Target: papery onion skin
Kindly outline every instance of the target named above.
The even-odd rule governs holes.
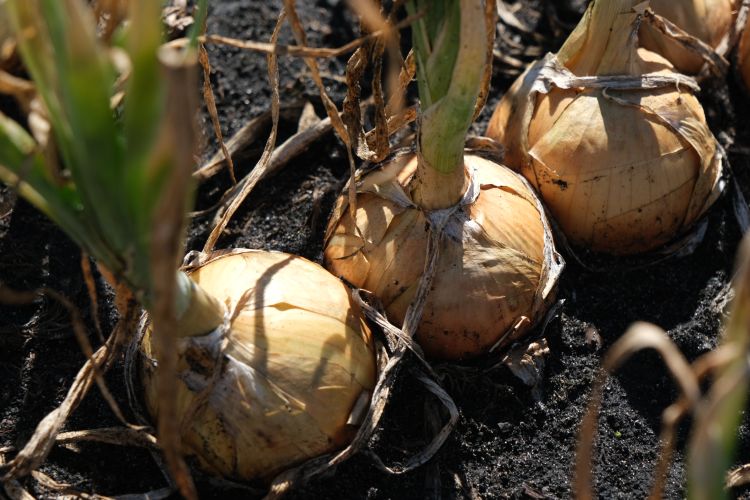
[[[442,238],[437,269],[415,338],[428,356],[434,359],[468,359],[487,352],[493,345],[506,346],[524,334],[535,319],[534,301],[539,288],[545,248],[545,230],[535,196],[519,176],[505,167],[476,156],[467,155],[464,160],[466,169],[475,169],[475,181],[480,183],[481,191],[476,201],[463,209],[468,218],[459,234],[448,227]],[[390,321],[401,326],[424,270],[427,240],[427,222],[421,209],[404,208],[375,194],[361,192],[357,198],[357,231],[348,210],[342,210],[331,219],[324,253],[326,266],[336,275],[340,275],[357,286],[371,291],[383,301]],[[413,154],[387,163],[380,169],[367,175],[361,182],[375,184],[394,177],[409,191],[408,183],[417,168],[417,157]],[[347,201],[344,194],[339,201],[339,207]]]
[[[318,265],[299,257],[280,253],[247,250],[216,258],[195,270],[190,275],[204,290],[232,307],[240,301],[244,304],[232,322],[217,374],[215,356],[218,343],[205,336],[181,340],[177,402],[178,413],[188,420],[180,423],[184,452],[196,458],[201,467],[210,473],[228,478],[266,483],[278,473],[305,460],[343,447],[351,440],[357,428],[346,423],[358,398],[368,397],[375,383],[375,360],[370,334],[356,305],[351,303],[348,288]],[[152,356],[151,331],[147,330],[141,346],[145,358],[141,372],[147,409],[153,418],[157,419],[154,365],[148,361]],[[216,373],[217,377],[204,401],[191,416],[197,395],[202,392]]]
[[[655,12],[715,49],[729,29],[733,20],[733,8],[734,0],[650,0],[650,6]],[[661,55],[671,62],[678,71],[688,74],[698,74],[704,62],[703,58],[698,54],[686,48],[678,42],[664,35],[644,21],[639,32],[641,46]]]
[[[693,94],[670,87],[654,90],[617,92],[611,89],[606,96],[601,89],[552,89],[550,93],[538,95],[527,134],[528,150],[524,151],[519,137],[517,109],[519,100],[526,99],[521,89],[522,75],[501,101],[490,120],[487,135],[503,143],[507,149],[506,160],[511,167],[518,168],[538,191],[570,242],[600,252],[616,255],[636,254],[656,249],[686,231],[714,200],[719,167],[704,168],[704,158],[679,134],[654,114],[636,106],[617,103],[611,97],[622,96],[647,108],[669,114],[671,121],[694,124],[706,131],[699,138],[709,156],[715,153],[714,138],[706,128],[703,109]],[[641,48],[637,50],[633,75],[654,72],[668,74],[672,72],[672,65],[659,55]]]

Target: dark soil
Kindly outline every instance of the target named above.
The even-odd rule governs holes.
[[[725,196],[709,211],[707,235],[690,256],[670,258],[643,268],[610,259],[597,263],[603,270],[589,271],[570,258],[557,296],[565,303],[545,333],[551,347],[540,392],[532,392],[504,368],[491,370],[442,364],[436,368],[462,413],[457,427],[432,464],[398,477],[379,472],[365,454],[358,456],[296,493],[297,498],[417,498],[434,494],[432,478],[438,477],[445,498],[568,498],[578,429],[603,352],[635,321],[646,320],[663,327],[690,361],[716,347],[723,317],[722,305],[741,235],[732,210],[731,197]],[[0,306],[0,446],[22,447],[41,418],[60,403],[84,358],[73,335],[66,310],[50,298],[26,305]],[[349,172],[343,147],[331,134],[275,176],[262,182],[233,220],[218,247],[266,248],[294,253],[320,261],[324,223]],[[637,354],[606,386],[595,463],[596,487],[601,498],[645,497],[650,486],[657,453],[661,411],[677,397],[675,386],[655,353]],[[80,308],[91,332],[95,331],[76,247],[41,214],[0,186],[0,284],[22,291],[47,286],[64,294]],[[83,443],[75,448],[56,447],[40,470],[78,490],[110,496],[146,492],[167,484],[150,454],[140,449]],[[264,55],[211,45],[212,80],[225,137],[229,137],[247,121],[270,108]],[[404,371],[379,432],[371,444],[387,461],[398,462],[424,444],[424,407],[430,398]],[[745,195],[750,194],[750,126],[743,115],[750,102],[731,77],[728,84],[706,84],[702,99],[715,134],[730,137],[745,150],[728,148],[730,160]],[[268,40],[279,8],[270,0],[226,0],[214,3],[208,23],[209,32],[251,40]],[[313,46],[339,46],[356,36],[357,24],[342,1],[297,2]],[[553,51],[561,39],[551,34],[575,20],[583,1],[557,2],[558,24],[551,24],[542,0],[528,1],[519,15],[542,35],[537,41],[510,28],[509,35]],[[319,99],[301,60],[283,59],[280,64],[282,103],[310,100],[322,115]],[[66,426],[71,430],[119,425],[95,388]],[[677,451],[668,476],[666,497],[679,499],[685,495],[685,444],[689,435],[689,422],[682,425]],[[325,80],[333,100],[340,103],[345,92],[341,79],[347,58],[322,61]],[[199,189],[197,208],[210,208],[229,185],[229,176],[222,172]],[[512,81],[497,64],[491,97],[473,132],[481,133],[493,107]],[[99,278],[99,314],[105,334],[110,331],[115,321],[111,292]],[[187,246],[199,250],[211,228],[211,215],[193,220]],[[750,461],[750,429],[746,421],[740,429],[737,463]],[[244,490],[224,490],[200,480],[201,493],[207,497],[245,497]],[[117,367],[106,378],[121,405],[126,407],[121,370]],[[255,158],[237,165],[238,176],[248,173],[263,148],[261,141],[249,155]],[[214,150],[210,121],[204,112],[207,156]],[[30,481],[24,483],[36,496],[55,496]],[[295,123],[283,123],[281,141],[296,129]],[[285,27],[281,43],[291,43],[290,31]],[[599,333],[601,345],[591,341],[593,331]]]

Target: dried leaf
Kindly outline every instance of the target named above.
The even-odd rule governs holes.
[[[213,91],[210,79],[211,68],[207,51],[203,45],[199,46],[199,62],[203,69],[203,95],[213,126],[215,136],[227,165],[232,183],[236,185],[237,181],[235,174],[233,160],[224,141]]]
[[[272,53],[267,56],[269,81],[272,91],[271,107],[272,121],[272,129],[261,157],[248,177],[243,179],[243,183],[237,195],[233,197],[228,207],[218,220],[204,245],[203,252],[208,254],[212,252],[219,238],[236,211],[250,193],[260,179],[266,175],[277,138],[280,108],[277,56]],[[287,12],[282,9],[271,37],[271,44],[276,44],[283,23],[287,16]]]

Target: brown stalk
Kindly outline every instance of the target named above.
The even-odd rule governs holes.
[[[378,53],[375,57],[376,63],[375,78],[373,82],[374,98],[376,106],[376,127],[365,134],[360,128],[361,115],[358,91],[358,82],[366,66],[361,53],[353,56],[347,69],[348,93],[343,112],[339,113],[326,93],[315,60],[307,61],[322,97],[328,113],[335,110],[335,119],[330,115],[309,129],[298,132],[272,153],[266,168],[260,168],[263,164],[263,156],[249,176],[242,180],[224,199],[230,200],[229,210],[220,216],[204,250],[212,248],[229,219],[259,180],[280,168],[307,148],[315,140],[332,129],[336,131],[347,146],[350,169],[354,169],[354,157],[351,151],[351,144],[355,142],[359,145],[357,149],[359,158],[371,160],[388,153],[388,137],[397,130],[416,119],[416,111],[412,108],[396,112],[397,108],[394,104],[399,101],[404,89],[414,77],[415,69],[413,57],[409,58],[400,72],[398,80],[398,91],[393,93],[388,104],[388,112],[386,116],[381,80],[382,54],[382,43],[378,43]],[[252,121],[228,142],[230,153],[236,152],[256,136],[256,131],[260,126],[259,122]],[[194,175],[202,180],[217,171],[220,163],[227,153],[223,151],[221,155],[217,154]],[[299,24],[295,35],[305,44],[304,32]],[[344,136],[336,124],[343,126],[345,122],[350,123]],[[265,114],[257,119],[267,121]]]
[[[402,56],[400,44],[400,31],[394,29],[391,36],[386,38],[385,43],[390,60],[387,78],[387,85],[389,97],[385,110],[386,116],[396,115],[401,111],[404,106],[405,98],[405,88],[414,77],[416,69],[412,50],[407,55],[407,60]],[[387,17],[388,23],[394,26],[398,25],[397,15],[405,3],[405,0],[398,0],[392,4],[390,12]],[[411,57],[411,68],[409,64],[408,58]],[[410,75],[407,73],[413,69]]]
[[[68,312],[70,316],[74,334],[82,351],[89,361],[93,359],[94,351],[89,339],[82,319],[79,310],[65,297],[53,290],[47,289],[42,289],[44,294],[54,298],[57,302],[63,305]],[[117,418],[125,425],[129,425],[118,405],[108,388],[101,372],[94,363],[93,368],[93,375],[103,397],[110,407]]]
[[[727,475],[726,483],[728,488],[732,488],[745,485],[750,482],[750,464],[745,464],[730,471]]]
[[[0,93],[12,95],[17,97],[24,101],[28,101],[35,92],[35,88],[32,82],[13,75],[1,69],[0,70]]]
[[[56,443],[63,446],[75,443],[84,442],[96,442],[122,446],[128,446],[158,449],[158,443],[155,437],[151,433],[147,432],[148,428],[142,428],[112,427],[110,428],[105,428],[64,432],[59,434],[56,438]]]
[[[336,106],[328,95],[322,80],[316,59],[310,57],[305,57],[304,60],[310,71],[313,80],[319,91],[320,96],[328,116],[334,129],[339,137],[345,144],[347,151],[347,156],[350,168],[350,174],[353,178],[356,167],[355,167],[352,149],[353,146],[349,131],[344,120],[340,115]],[[306,35],[296,12],[295,0],[284,0],[284,4],[287,11],[296,42],[301,46],[307,46],[307,42]],[[357,204],[351,205],[356,202],[356,195],[350,187],[350,206],[351,210],[355,210]],[[356,54],[351,57],[355,58]]]
[[[410,82],[414,79],[416,72],[416,64],[413,50],[410,50],[398,74],[397,81],[393,83],[391,90],[391,95],[386,106],[386,114],[389,116],[396,114],[403,108],[404,92]]]
[[[246,189],[250,192],[259,181],[277,172],[298,156],[308,149],[311,145],[325,135],[331,132],[333,128],[330,119],[326,117],[307,129],[297,132],[274,150],[266,168],[262,171],[255,169],[247,176],[240,180],[236,186],[227,192],[218,205],[222,205],[233,202],[237,196]],[[417,114],[416,107],[413,106],[402,110],[399,114],[391,116],[387,120],[389,137],[406,125],[414,121]],[[203,211],[194,213],[191,215],[201,215],[213,211],[217,207],[213,207]],[[372,130],[364,135],[370,141],[376,131]],[[369,99],[362,103],[363,107],[370,104]],[[205,172],[211,171],[215,167],[212,167]]]
[[[213,126],[215,136],[226,161],[231,180],[233,185],[237,184],[232,156],[229,152],[224,141],[213,91],[210,79],[211,68],[209,58],[205,46],[201,44],[199,48],[199,62],[203,70],[203,95]]]
[[[398,5],[394,5],[387,19],[382,16],[380,10],[375,8],[376,3],[362,0],[350,0],[351,6],[360,17],[362,30],[371,33],[378,31],[384,34],[369,42],[355,52],[347,65],[346,76],[347,94],[344,104],[343,119],[347,126],[350,141],[359,159],[380,163],[390,152],[388,138],[388,122],[382,80],[383,56],[387,46],[394,61],[402,61],[398,47],[398,31],[391,27],[394,23]],[[372,86],[375,126],[369,135],[364,133],[362,123],[360,99],[360,82],[368,65],[372,61],[373,67]],[[394,115],[401,107],[403,90],[398,87],[398,73],[392,73],[392,98],[398,97],[396,108],[392,108]]]
[[[83,250],[81,253],[81,267],[89,298],[92,317],[97,335],[102,344],[106,341],[102,332],[98,309],[99,305],[98,300],[98,296],[89,258],[89,257]]]
[[[380,2],[374,2],[370,0],[348,0],[349,7],[353,10],[360,19],[360,23],[368,33],[381,32],[390,37],[390,26],[382,16],[380,10]]]
[[[25,490],[17,480],[12,480],[4,483],[4,488],[6,493],[11,500],[37,500],[26,490]]]
[[[341,117],[346,129],[346,136],[342,138],[347,150],[347,157],[350,169],[350,177],[354,178],[356,167],[354,160],[353,150],[358,149],[361,133],[361,121],[359,101],[360,97],[360,81],[369,62],[369,54],[372,48],[370,44],[366,45],[357,49],[347,62],[346,77],[347,94],[344,100]],[[349,183],[349,209],[351,217],[355,221],[356,203],[356,188],[354,183]],[[325,91],[321,87],[321,92]]]
[[[65,499],[72,498],[88,500],[114,500],[110,497],[104,496],[93,493],[91,494],[77,490],[70,485],[65,483],[60,483],[49,476],[39,471],[33,471],[31,475],[40,488],[54,492],[54,497]]]
[[[382,55],[384,48],[383,43],[378,43],[373,46],[369,44],[358,49],[347,62],[346,77],[347,92],[343,105],[342,120],[346,126],[349,143],[359,158],[369,161],[377,162],[382,161],[389,152],[387,123],[381,78],[382,72]],[[375,60],[373,72],[373,95],[375,119],[375,125],[373,138],[374,150],[369,145],[362,126],[362,122],[360,98],[361,87],[360,83],[369,64],[371,58]]]
[[[677,401],[665,409],[662,414],[662,426],[659,439],[661,443],[661,447],[654,477],[654,483],[649,498],[655,500],[663,498],[663,488],[665,484],[669,466],[674,448],[676,430],[677,426],[684,416],[694,408],[685,396],[681,396]],[[709,374],[718,368],[725,365],[734,355],[729,347],[724,344],[715,350],[707,353],[696,360],[692,365],[692,369],[697,379],[701,382]]]
[[[193,177],[200,182],[204,181],[219,172],[224,164],[227,152],[235,161],[272,126],[272,112],[269,110],[260,115],[251,119],[237,132],[226,142],[226,152],[221,148],[205,163],[197,170],[193,173]],[[291,120],[296,120],[302,107],[300,102],[280,107],[280,119]]]
[[[154,154],[151,160],[155,169],[165,161],[169,161],[168,179],[154,214],[150,254],[153,289],[153,302],[149,308],[155,331],[155,348],[159,362],[157,371],[158,417],[157,432],[168,468],[182,496],[189,499],[197,499],[198,495],[188,468],[181,455],[179,429],[174,424],[178,419],[175,397],[177,381],[177,320],[175,308],[176,296],[176,273],[182,252],[182,236],[197,137],[195,126],[195,114],[198,108],[197,100],[192,91],[197,85],[197,54],[180,51],[164,46],[159,50],[159,59],[166,84],[166,98],[165,113]]]
[[[214,227],[205,244],[203,250],[204,254],[210,254],[213,250],[216,243],[234,214],[254,187],[258,180],[264,176],[269,164],[277,140],[280,107],[278,63],[276,55],[272,53],[267,56],[269,81],[272,89],[271,109],[272,119],[272,127],[270,135],[267,141],[262,155],[248,178],[247,182],[242,186],[239,192],[232,200],[229,206]],[[271,44],[276,44],[283,23],[287,16],[287,12],[282,9],[271,37]]]
[[[694,422],[688,450],[688,486],[696,498],[706,498],[710,495],[716,495],[717,490],[742,483],[745,478],[741,472],[745,467],[730,471],[722,482],[718,475],[725,474],[725,468],[729,468],[732,458],[731,453],[741,419],[740,413],[747,404],[748,376],[748,328],[750,321],[750,241],[744,238],[738,252],[735,274],[732,279],[732,288],[734,295],[730,314],[726,322],[722,348],[725,356],[719,356],[714,369],[716,373],[715,380],[694,413]]]
[[[338,48],[319,48],[309,47],[297,40],[298,45],[281,45],[269,43],[235,39],[218,35],[209,34],[199,38],[201,42],[215,43],[280,56],[287,56],[309,58],[335,58],[352,52],[370,40],[383,36],[385,32],[378,31],[354,40]],[[392,29],[398,30],[409,26],[424,14],[417,13],[394,25]],[[188,39],[179,39],[169,43],[178,47],[186,45]]]
[[[3,480],[2,485],[6,495],[12,500],[34,500],[34,497],[25,490],[17,480],[12,479],[10,480]],[[0,452],[0,469],[6,465],[5,457],[3,452]]]
[[[138,309],[134,300],[127,290],[120,286],[118,290],[121,318],[106,343],[94,352],[79,371],[61,405],[45,417],[37,426],[33,435],[24,447],[9,464],[0,466],[0,470],[8,469],[1,479],[6,482],[27,475],[38,467],[46,458],[51,450],[56,438],[69,416],[77,407],[93,385],[97,371],[104,374],[119,356],[134,328]]]
[[[351,1],[352,5],[361,17],[361,26],[364,31],[376,27],[384,32],[383,36],[365,44],[354,53],[347,63],[346,76],[347,93],[343,106],[342,120],[346,126],[347,137],[341,137],[346,145],[351,178],[355,178],[356,170],[353,151],[362,160],[374,162],[381,162],[390,153],[387,115],[382,83],[382,60],[385,47],[389,47],[392,54],[397,54],[395,31],[388,29],[394,19],[398,5],[396,5],[386,21],[372,5],[367,6],[357,1]],[[363,132],[360,101],[360,83],[371,60],[374,64],[372,83],[375,119],[375,128],[368,136]],[[355,183],[348,183],[349,214],[354,220],[357,204]],[[401,91],[397,88],[391,98],[399,97],[395,104],[400,108],[402,102]]]
[[[44,288],[29,292],[20,292],[0,286],[0,303],[19,305],[27,304],[42,296],[50,297],[65,308],[69,315],[74,334],[84,355],[90,362],[95,354],[88,337],[84,323],[79,310],[66,297],[52,289]],[[103,397],[115,415],[123,424],[128,425],[124,416],[105,381],[102,372],[94,365],[93,375]],[[103,343],[107,342],[99,329],[99,335]],[[88,279],[93,281],[89,270],[89,276],[84,278],[89,286]],[[94,305],[96,304],[95,291],[94,287]],[[98,317],[94,315],[98,322]]]
[[[654,349],[659,353],[677,384],[689,407],[695,407],[700,397],[700,390],[697,377],[680,351],[662,329],[647,323],[635,323],[612,347],[605,357],[600,371],[593,385],[590,402],[581,424],[576,455],[575,474],[573,489],[575,497],[580,500],[589,500],[594,498],[592,482],[592,455],[597,432],[599,415],[603,394],[604,385],[610,375],[634,354],[645,349]],[[658,483],[661,477],[657,477],[655,488],[659,488]]]

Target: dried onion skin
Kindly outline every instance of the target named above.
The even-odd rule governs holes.
[[[667,19],[691,35],[699,39],[713,48],[717,47],[730,28],[733,21],[734,0],[651,0],[650,5],[655,13]],[[660,32],[648,23],[644,22],[641,27],[639,34],[642,47],[661,55],[671,62],[678,71],[688,74],[698,74],[704,62],[701,56]]]
[[[355,405],[361,407],[375,385],[375,357],[370,335],[357,306],[351,302],[347,287],[318,265],[300,257],[274,252],[243,250],[214,258],[190,273],[190,277],[207,292],[228,305],[230,311],[239,304],[226,334],[222,337],[217,330],[209,335],[180,340],[180,352],[177,408],[184,421],[180,423],[184,452],[195,458],[200,466],[209,473],[233,479],[268,483],[275,475],[307,459],[342,448],[352,439],[357,427],[348,423]],[[145,391],[145,404],[151,416],[156,420],[155,364],[150,327],[142,340],[141,378]]]

